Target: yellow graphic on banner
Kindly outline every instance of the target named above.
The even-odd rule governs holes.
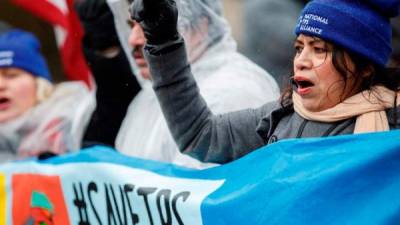
[[[0,225],[5,225],[6,223],[6,196],[6,177],[2,174],[0,172]]]

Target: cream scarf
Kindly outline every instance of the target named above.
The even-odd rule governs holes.
[[[295,92],[293,92],[293,96],[294,110],[302,117],[309,120],[321,122],[334,122],[351,118],[357,116],[354,133],[359,133],[372,132],[385,131],[389,130],[389,125],[385,109],[392,108],[394,107],[394,100],[396,93],[382,86],[374,86],[371,91],[363,91],[351,97],[331,108],[320,112],[311,112],[304,108],[301,102],[301,97]],[[396,94],[400,97],[399,93]]]

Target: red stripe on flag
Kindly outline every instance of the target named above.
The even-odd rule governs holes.
[[[58,7],[46,0],[34,0],[36,1],[28,0],[11,0],[12,2],[30,12],[40,18],[48,22],[53,25],[58,25],[63,27],[66,28],[68,27],[68,22],[66,17],[64,14]]]
[[[79,19],[73,8],[73,0],[65,0],[68,8],[67,14],[63,13],[58,7],[47,0],[10,0],[15,4],[34,14],[35,15],[54,26],[56,25],[62,27],[66,32],[65,43],[59,43],[60,53],[64,71],[68,79],[84,81],[90,88],[93,87],[93,80],[82,51],[81,40],[83,36],[83,31],[80,24]]]

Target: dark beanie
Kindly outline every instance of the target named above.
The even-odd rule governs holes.
[[[391,31],[390,18],[398,15],[400,10],[400,0],[315,0],[308,3],[303,10],[299,18],[295,31],[296,35],[302,34],[315,36],[343,47],[348,50],[366,58],[381,66],[386,66],[392,51],[391,42],[392,35]]]
[[[17,29],[13,29],[0,35],[0,68],[9,67],[14,67],[22,69],[30,73],[35,76],[41,77],[50,81],[51,81],[51,77],[48,69],[47,64],[44,58],[40,52],[40,44],[37,38],[31,33],[21,30]]]

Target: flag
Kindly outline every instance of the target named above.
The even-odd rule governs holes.
[[[31,215],[34,208],[31,203],[33,193],[37,192],[46,197],[45,205],[51,205],[54,210],[50,212],[55,224],[108,224],[141,225],[145,224],[194,225],[262,225],[266,224],[281,225],[341,225],[345,224],[382,225],[400,225],[400,130],[388,132],[320,138],[309,138],[284,140],[259,149],[231,163],[203,170],[188,169],[164,163],[125,156],[110,148],[98,146],[75,153],[45,160],[30,160],[0,165],[0,207],[0,215],[6,215],[6,223],[0,219],[0,224],[23,224]]]
[[[73,0],[10,0],[14,4],[30,12],[36,16],[53,25],[57,43],[60,53],[64,71],[68,79],[73,80],[80,80],[85,82],[90,87],[94,86],[90,71],[82,52],[81,40],[83,35],[83,31],[80,25],[79,19],[73,8]]]

